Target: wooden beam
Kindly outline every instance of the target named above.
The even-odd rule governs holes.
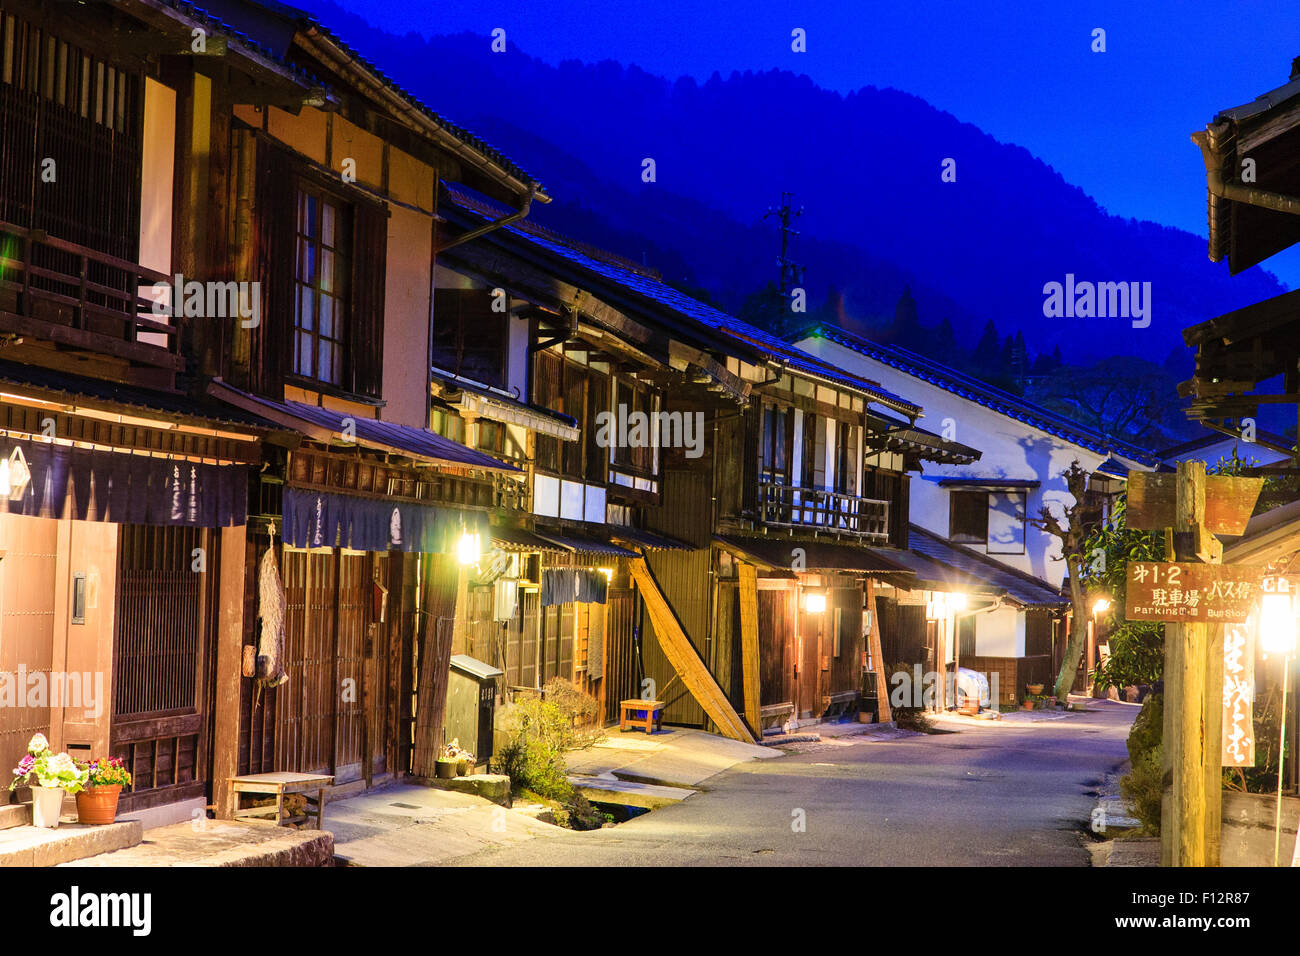
[[[679,620],[661,591],[645,558],[628,559],[632,579],[637,586],[653,624],[662,650],[684,684],[724,735],[752,744],[755,739],[690,641]]]
[[[878,720],[884,724],[892,721],[892,712],[889,700],[888,678],[884,671],[885,665],[880,634],[880,618],[873,578],[868,577],[866,581],[867,595],[867,606],[871,609],[872,619],[869,633],[871,659],[876,677],[878,708]],[[998,700],[991,700],[991,707],[998,707]]]
[[[1162,866],[1206,866],[1207,812],[1212,801],[1218,809],[1220,797],[1211,801],[1207,789],[1207,735],[1204,730],[1207,700],[1220,700],[1221,683],[1212,698],[1206,695],[1209,645],[1208,625],[1199,623],[1167,623],[1165,633],[1164,762],[1170,787],[1162,812]],[[1206,552],[1211,535],[1206,525],[1206,473],[1203,461],[1179,462],[1176,477],[1176,509],[1174,525],[1166,540],[1185,535],[1187,553],[1176,556],[1184,561]],[[1217,784],[1220,754],[1217,748],[1210,756]],[[1222,719],[1216,707],[1215,720]]]
[[[231,809],[228,780],[238,774],[239,728],[245,597],[244,593],[247,537],[245,525],[219,529],[219,538],[218,627],[215,643],[216,652],[214,711],[208,718],[214,722],[212,791],[218,819],[230,819]]]
[[[746,720],[752,733],[758,738],[762,736],[761,719],[761,694],[759,668],[760,650],[759,643],[756,574],[754,565],[739,561],[739,603],[741,630],[743,700]]]

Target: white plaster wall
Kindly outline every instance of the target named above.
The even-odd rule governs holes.
[[[939,478],[950,477],[1038,479],[1042,485],[1027,492],[1026,514],[1034,518],[1045,503],[1058,513],[1073,500],[1061,475],[1075,458],[1090,472],[1107,457],[1067,442],[821,337],[799,341],[798,347],[852,373],[874,381],[907,400],[923,407],[924,413],[918,425],[984,452],[981,459],[969,465],[939,465],[925,461],[922,474],[912,476],[910,521],[947,538],[949,531],[949,490],[938,485]],[[994,559],[1040,578],[1052,587],[1059,587],[1067,571],[1056,539],[1045,532],[1027,526],[1025,554],[991,554]],[[987,553],[987,546],[968,545],[975,550]]]
[[[977,656],[1006,657],[1022,657],[1025,652],[1025,613],[1010,606],[975,615],[975,640]]]

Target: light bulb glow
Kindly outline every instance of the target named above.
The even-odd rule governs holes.
[[[478,533],[463,533],[459,540],[457,550],[458,560],[461,565],[469,565],[477,563],[480,557],[480,539]]]
[[[1297,624],[1291,593],[1265,593],[1261,599],[1259,629],[1259,636],[1262,649],[1268,653],[1291,654],[1295,651],[1297,635]]]
[[[824,594],[818,593],[808,593],[805,599],[805,608],[808,613],[824,613],[826,606],[826,598]]]

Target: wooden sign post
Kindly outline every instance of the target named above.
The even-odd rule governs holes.
[[[1221,780],[1224,663],[1223,622],[1241,619],[1243,594],[1259,590],[1251,585],[1250,569],[1186,571],[1188,563],[1220,564],[1223,546],[1214,533],[1242,534],[1262,487],[1262,479],[1207,476],[1204,462],[1179,462],[1175,476],[1139,473],[1130,476],[1128,499],[1128,527],[1147,530],[1167,529],[1166,537],[1182,567],[1178,583],[1182,584],[1184,574],[1197,585],[1197,614],[1190,613],[1185,589],[1178,605],[1168,609],[1168,588],[1161,605],[1150,588],[1138,596],[1152,619],[1165,620],[1164,709],[1162,773],[1166,788],[1161,823],[1161,862],[1163,866],[1218,866],[1222,807]],[[1213,599],[1202,605],[1206,587],[1213,587]]]

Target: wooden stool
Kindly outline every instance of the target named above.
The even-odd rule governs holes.
[[[627,699],[620,701],[620,732],[630,729],[642,728],[648,734],[659,730],[664,702],[656,700]],[[633,717],[633,713],[643,713],[642,717]]]
[[[321,830],[325,800],[325,788],[331,786],[334,778],[328,775],[287,772],[270,772],[229,778],[232,800],[232,818],[238,820],[254,820],[273,817],[277,825],[298,827],[314,819],[314,829]],[[276,803],[272,806],[240,808],[241,793],[276,796]],[[291,794],[303,794],[307,804],[303,812],[286,817],[284,813],[284,797]]]

